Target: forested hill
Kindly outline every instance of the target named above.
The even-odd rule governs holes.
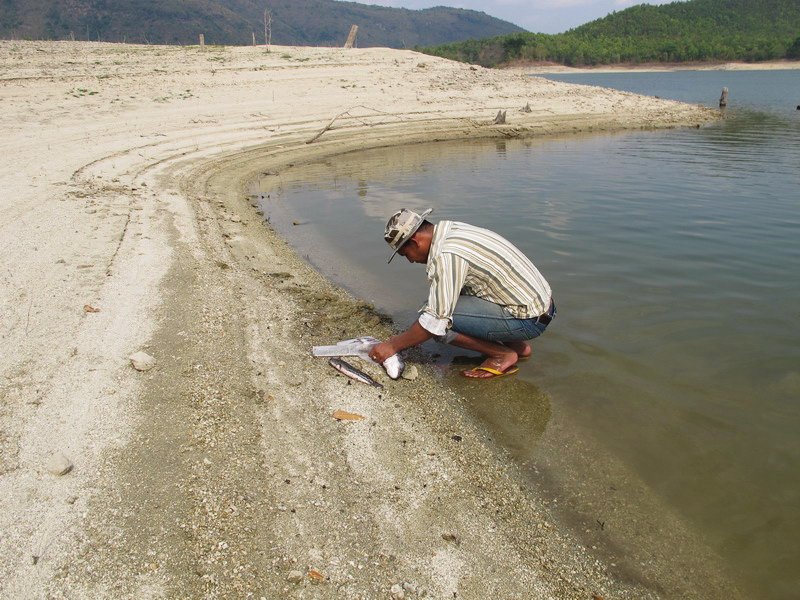
[[[624,63],[710,61],[760,61],[787,58],[800,59],[800,0],[691,0],[658,6],[638,5],[557,35],[521,33],[424,49],[427,53],[491,67],[517,61],[552,62],[573,66]]]
[[[0,39],[69,39],[162,44],[196,44],[201,32],[208,44],[251,44],[254,32],[258,43],[265,43],[264,10],[268,9],[271,16],[272,44],[342,46],[352,25],[358,25],[357,46],[385,46],[398,48],[438,44],[473,38],[482,38],[523,31],[520,27],[476,11],[440,7],[423,10],[400,9],[331,0],[0,0]]]

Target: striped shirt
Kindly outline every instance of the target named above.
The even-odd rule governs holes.
[[[434,228],[426,269],[427,277],[431,284],[427,303],[421,310],[419,321],[424,328],[435,335],[444,335],[452,324],[452,316],[460,295],[473,295],[502,306],[515,318],[535,318],[545,313],[550,305],[552,294],[549,284],[527,257],[511,243],[494,232],[455,221],[440,221]]]

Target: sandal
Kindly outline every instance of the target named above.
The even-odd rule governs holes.
[[[472,379],[492,379],[514,374],[520,370],[517,367],[512,365],[504,371],[501,371],[490,367],[480,366],[473,369],[462,371],[462,376]],[[492,374],[490,377],[474,377],[466,374],[467,372],[482,371]]]

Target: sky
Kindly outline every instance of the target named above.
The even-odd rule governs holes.
[[[559,33],[598,18],[603,17],[613,11],[619,11],[637,4],[664,4],[667,0],[571,0],[382,0],[354,0],[361,3],[412,9],[429,8],[435,6],[447,6],[481,11],[491,16],[511,22],[532,32]]]

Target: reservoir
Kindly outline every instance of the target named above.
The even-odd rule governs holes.
[[[722,87],[731,90],[724,119],[702,128],[417,145],[345,155],[253,182],[254,195],[264,190],[262,208],[273,226],[323,274],[393,316],[400,328],[409,325],[426,296],[425,268],[397,259],[387,266],[389,249],[382,238],[385,221],[397,208],[434,209],[431,220],[454,219],[496,230],[521,248],[551,283],[559,313],[516,378],[487,382],[462,382],[458,372],[476,359],[432,343],[425,347],[441,376],[465,394],[469,409],[523,468],[531,484],[584,543],[606,557],[619,577],[642,579],[664,597],[705,597],[703,563],[719,563],[720,570],[744,593],[770,600],[797,598],[800,587],[800,289],[800,102],[800,70],[770,71],[702,71],[551,75],[555,79],[716,106]],[[508,107],[509,122],[520,107]]]

